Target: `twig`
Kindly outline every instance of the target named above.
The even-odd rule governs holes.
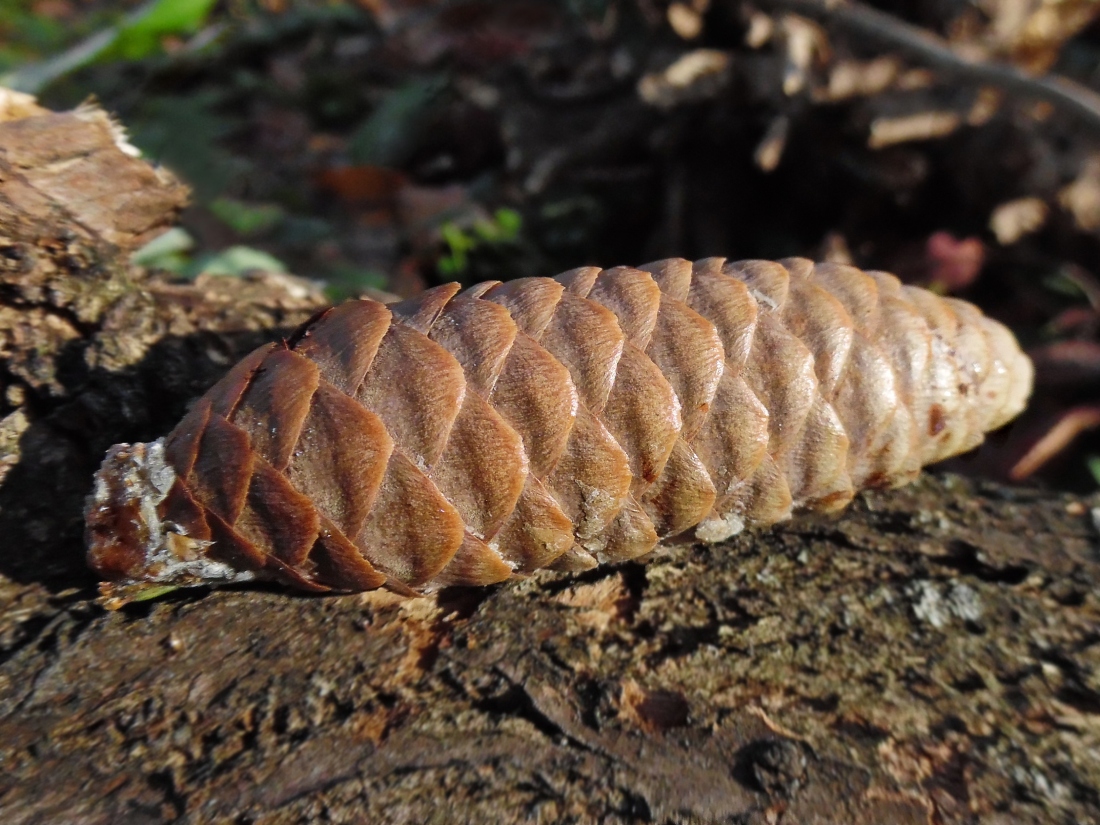
[[[1028,478],[1050,460],[1065,450],[1082,433],[1100,426],[1100,404],[1088,404],[1070,409],[1059,415],[1050,427],[1027,451],[1009,471],[1009,478],[1017,482]]]
[[[1010,64],[986,61],[968,57],[954,50],[946,41],[930,32],[860,3],[843,0],[764,0],[764,4],[790,11],[893,46],[928,65],[964,79],[992,85],[1028,98],[1046,101],[1076,116],[1093,128],[1100,131],[1100,94],[1076,82],[1057,75],[1033,76]]]

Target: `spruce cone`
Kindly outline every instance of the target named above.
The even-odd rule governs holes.
[[[896,486],[914,479],[921,466],[970,449],[1020,411],[1031,389],[1032,367],[1008,331],[967,303],[903,285],[891,275],[805,260],[728,262],[716,257],[694,263],[669,259],[637,268],[577,269],[556,277],[440,287],[391,307],[369,300],[352,301],[319,314],[284,343],[255,350],[199,400],[166,440],[111,448],[86,509],[90,563],[104,578],[125,583],[197,584],[268,578],[311,591],[359,591],[386,585],[406,593],[453,585],[484,585],[540,569],[580,570],[645,555],[662,539],[692,530],[699,541],[719,541],[746,527],[783,521],[796,509],[831,511],[844,507],[859,488]]]

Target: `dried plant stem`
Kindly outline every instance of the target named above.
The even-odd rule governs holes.
[[[1023,98],[1047,102],[1075,116],[1092,128],[1100,130],[1100,94],[1079,83],[1057,75],[1034,76],[1010,64],[977,59],[960,53],[944,40],[931,32],[860,3],[831,0],[768,0],[764,5],[793,12],[858,35],[867,37],[889,45],[932,67],[967,81],[992,85]]]

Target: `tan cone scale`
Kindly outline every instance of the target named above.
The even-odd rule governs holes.
[[[747,526],[773,524],[800,510],[833,511],[845,506],[860,488],[896,486],[913,480],[921,466],[968,450],[1020,412],[1031,390],[1032,367],[1008,331],[969,304],[903,285],[892,275],[806,260],[729,262],[715,257],[694,263],[674,258],[635,268],[573,270],[560,276],[437,288],[397,305],[355,300],[319,314],[285,342],[253,351],[201,399],[165,440],[111,448],[86,510],[90,564],[107,580],[191,585],[268,578],[310,590],[359,591],[386,585],[405,593],[453,585],[485,585],[545,567],[575,571],[642,556],[662,539],[686,532],[703,541],[723,540]]]

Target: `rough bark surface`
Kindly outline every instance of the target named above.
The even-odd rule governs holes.
[[[385,593],[305,598],[274,589],[189,591],[108,614],[95,605],[91,576],[81,568],[80,512],[96,461],[108,443],[152,437],[163,430],[243,352],[308,316],[321,297],[293,280],[269,278],[174,285],[148,280],[123,265],[124,249],[50,208],[33,219],[6,185],[19,174],[2,166],[0,335],[4,399],[0,528],[0,817],[5,823],[300,822],[424,822],[1023,823],[1100,821],[1099,541],[1093,515],[1100,502],[928,476],[902,491],[864,494],[840,520],[808,519],[708,547],[674,546],[647,565],[628,563],[577,574],[548,573],[482,590],[448,589],[428,599],[404,599]],[[48,293],[32,290],[50,277]]]
[[[11,823],[228,822],[736,822],[837,823],[1096,822],[1100,817],[1096,623],[1100,580],[1095,529],[1074,499],[926,478],[912,488],[864,497],[841,521],[806,521],[708,548],[679,547],[647,566],[631,563],[576,576],[542,573],[525,582],[409,600],[386,593],[313,598],[259,590],[185,595],[105,615],[82,594],[21,608],[18,587],[5,600],[6,660],[0,669],[0,813]]]

